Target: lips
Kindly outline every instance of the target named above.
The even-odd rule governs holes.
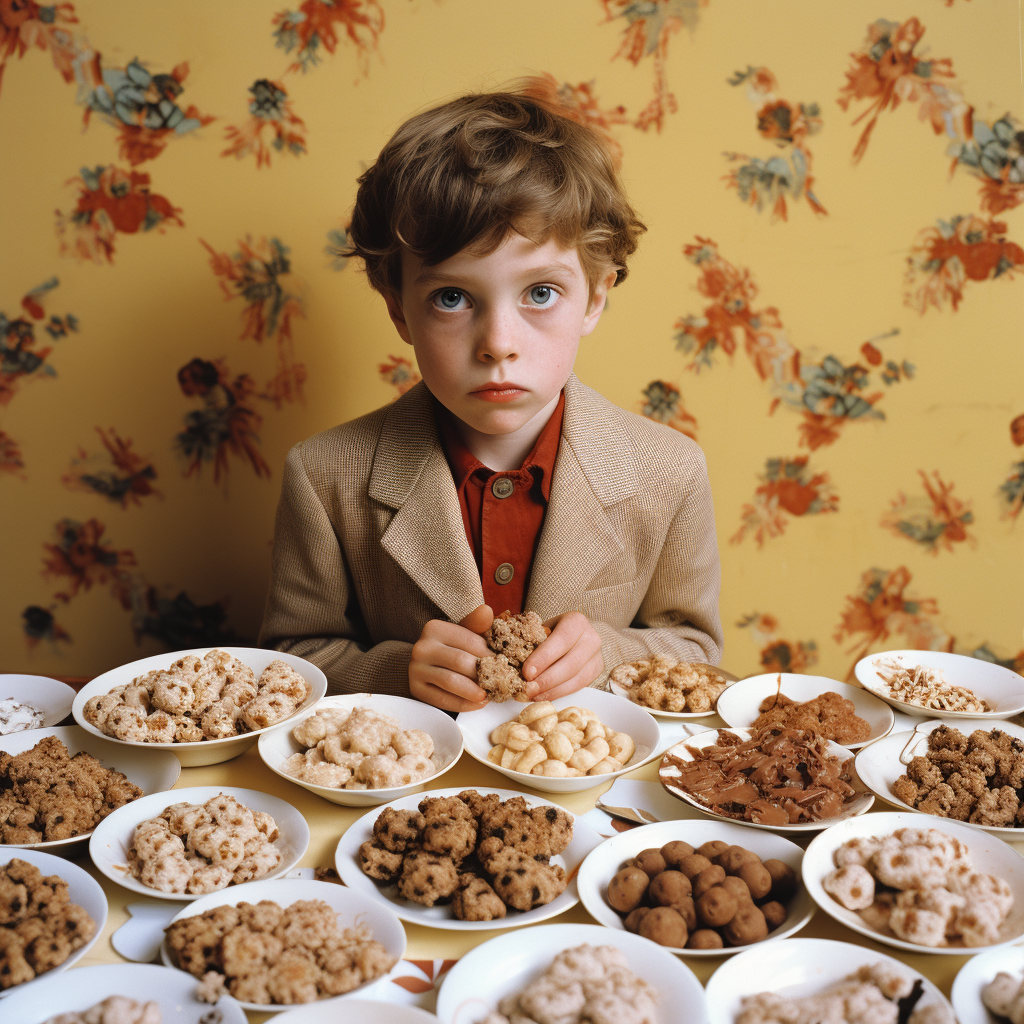
[[[474,393],[491,392],[516,391],[526,391],[520,385],[510,382],[502,382],[500,383],[490,383],[476,390]]]
[[[528,390],[512,382],[502,382],[489,384],[471,393],[481,400],[489,402],[510,402],[525,394]]]

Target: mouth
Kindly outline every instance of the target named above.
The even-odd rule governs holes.
[[[490,383],[470,393],[482,400],[490,402],[506,402],[511,401],[527,393],[527,389],[511,382],[503,382],[499,383]]]
[[[497,382],[495,383],[489,383],[475,390],[473,393],[496,392],[504,392],[508,391],[523,392],[527,390],[514,382]]]

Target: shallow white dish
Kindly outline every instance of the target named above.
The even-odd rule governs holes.
[[[490,735],[498,726],[517,717],[525,705],[512,701],[488,703],[482,710],[460,713],[455,720],[463,734],[466,752],[483,764],[505,775],[520,785],[550,793],[571,793],[592,789],[640,766],[657,756],[661,735],[657,722],[647,710],[604,691],[589,687],[551,702],[558,711],[574,706],[590,708],[598,715],[603,725],[630,735],[635,743],[634,755],[622,770],[595,776],[588,775],[572,778],[553,778],[524,773],[501,767],[487,759],[492,746]]]
[[[964,655],[920,650],[894,650],[871,654],[857,662],[855,669],[856,678],[863,686],[898,710],[916,717],[947,719],[968,719],[972,718],[1005,719],[1024,711],[1024,677],[1002,666]],[[918,665],[941,671],[947,682],[970,689],[977,697],[985,700],[994,709],[989,712],[965,712],[936,710],[898,700],[889,696],[889,686],[878,674],[876,663],[880,660],[900,660],[908,669]]]
[[[931,981],[898,960],[869,948],[834,940],[794,938],[767,946],[761,943],[724,962],[707,982],[706,995],[710,1024],[734,1024],[744,997],[769,992],[792,998],[815,995],[855,973],[860,967],[882,963],[913,979],[921,979],[924,991],[918,1007],[939,1004],[952,1014],[948,1001]]]
[[[222,739],[183,743],[157,743],[131,742],[109,737],[84,719],[84,706],[92,697],[104,695],[116,686],[131,683],[133,679],[150,671],[169,668],[173,662],[186,655],[194,655],[201,658],[211,650],[225,651],[251,668],[258,677],[273,660],[282,660],[302,676],[311,688],[307,698],[287,721],[294,721],[297,715],[314,706],[326,693],[327,681],[322,671],[308,661],[290,654],[256,648],[236,647],[219,647],[176,651],[145,658],[113,669],[92,680],[76,695],[71,712],[79,726],[96,736],[127,749],[172,751],[185,768],[219,763],[238,756],[255,743],[264,729]],[[271,728],[278,728],[282,723],[275,723]]]
[[[132,964],[118,963],[75,968],[72,984],[67,979],[55,978],[25,993],[17,992],[0,1004],[5,1021],[35,1024],[58,1014],[85,1010],[112,995],[123,995],[141,1002],[156,1001],[160,1007],[162,1024],[195,1024],[213,1009],[210,1004],[202,1002],[194,995],[199,980],[184,972],[152,964]],[[226,995],[215,1006],[221,1014],[221,1024],[246,1024],[246,1017],[241,1007],[232,997]]]
[[[46,736],[55,736],[64,744],[71,756],[84,750],[98,759],[105,768],[120,771],[128,780],[141,788],[144,795],[163,792],[172,788],[180,776],[181,765],[172,752],[162,750],[144,753],[125,745],[92,735],[77,726],[59,726],[44,729],[20,732],[0,737],[0,750],[14,755],[31,749]],[[92,831],[71,838],[31,844],[0,844],[0,849],[34,849],[53,852],[88,840]]]
[[[43,712],[43,728],[56,726],[70,714],[76,691],[68,685],[50,677],[26,674],[0,674],[0,699],[13,698],[21,703],[30,705]]]
[[[781,693],[798,702],[805,702],[830,691],[852,701],[857,715],[867,721],[871,728],[870,736],[863,741],[845,744],[848,749],[857,749],[884,737],[892,730],[895,718],[891,707],[879,698],[863,689],[825,677],[788,673],[782,673]],[[779,691],[778,680],[780,673],[769,673],[746,678],[728,688],[719,698],[718,713],[732,728],[749,728],[760,715],[759,707],[766,698],[774,696]]]
[[[381,1001],[348,999],[342,1004],[335,999],[306,1004],[289,1009],[276,1018],[275,1024],[342,1024],[438,1024],[438,1018],[425,1010],[413,1006]]]
[[[928,734],[943,725],[951,725],[967,735],[977,729],[987,732],[997,729],[1024,741],[1024,727],[1002,720],[989,719],[962,719],[954,723],[944,720],[926,721],[920,720],[914,731],[894,733],[858,752],[855,761],[856,772],[866,786],[884,801],[899,808],[920,813],[894,795],[892,787],[896,780],[906,773],[906,767],[912,757],[926,754]],[[984,826],[967,822],[956,822],[974,829],[980,829],[1010,842],[1024,841],[1024,828]]]
[[[961,968],[952,984],[951,1001],[959,1024],[1006,1024],[1006,1018],[997,1016],[987,1009],[982,1000],[982,989],[992,981],[1001,971],[1018,978],[1024,973],[1024,948],[1018,947],[997,948],[970,958]]]
[[[416,700],[383,694],[357,694],[326,697],[314,707],[266,731],[259,738],[258,750],[261,758],[268,767],[282,778],[336,804],[359,807],[382,804],[419,790],[436,780],[456,764],[463,750],[463,735],[455,721],[445,712]],[[324,708],[353,709],[358,706],[396,717],[402,729],[421,729],[433,738],[435,764],[440,764],[436,772],[424,780],[408,786],[361,790],[351,790],[315,785],[283,772],[280,767],[287,758],[306,749],[292,737],[292,729],[302,721]]]
[[[206,895],[185,907],[173,918],[172,923],[207,911],[219,906],[234,905],[244,902],[255,904],[262,900],[274,901],[284,909],[299,900],[321,900],[336,911],[341,929],[364,924],[397,962],[403,957],[406,949],[406,936],[402,924],[390,909],[345,886],[308,879],[278,879],[249,882]],[[286,1004],[259,1004],[238,1000],[238,1005],[247,1010],[269,1013],[290,1009]],[[332,997],[330,1002],[336,1004],[358,993],[367,994],[370,989],[388,975],[384,975],[341,996]],[[165,938],[160,947],[161,960],[168,967],[174,967]],[[180,972],[197,984],[199,980],[185,972]]]
[[[875,941],[914,953],[965,956],[1024,939],[1024,858],[1003,841],[962,823],[917,812],[881,812],[840,822],[816,836],[808,846],[803,860],[803,882],[813,900],[830,916],[841,924]],[[868,926],[856,911],[847,910],[822,888],[822,879],[835,869],[833,854],[844,843],[856,837],[882,837],[890,835],[898,828],[934,829],[959,839],[968,849],[977,872],[994,875],[1006,880],[1014,896],[1014,906],[1000,928],[1000,942],[984,947],[930,947],[908,942]]]
[[[57,875],[67,883],[69,901],[83,908],[95,922],[96,927],[93,937],[81,947],[73,952],[64,962],[31,980],[10,988],[0,989],[0,999],[5,999],[0,1010],[0,1019],[17,1020],[16,1016],[6,1017],[10,1003],[6,1001],[7,997],[30,990],[34,993],[52,977],[74,965],[94,946],[103,933],[108,913],[108,903],[101,887],[84,869],[62,857],[36,850],[2,846],[0,850],[0,867],[15,859],[19,859],[32,864],[41,871],[44,876]]]
[[[701,749],[712,746],[717,742],[719,730],[715,729],[699,734],[692,739],[684,740],[667,750],[659,770],[659,780],[668,792],[715,820],[736,823],[744,828],[763,829],[775,832],[814,832],[829,828],[837,823],[862,814],[870,808],[875,799],[872,793],[860,793],[845,805],[838,816],[817,821],[785,825],[769,825],[737,820],[715,812],[699,801],[679,785],[680,772],[676,766],[667,762],[667,756],[673,755],[684,761],[693,761],[694,757],[687,748]],[[844,762],[853,756],[851,751],[833,742],[828,742],[828,752]],[[751,737],[750,729],[729,729],[744,741]]]
[[[299,862],[308,847],[310,836],[309,828],[303,815],[284,800],[258,791],[231,787],[206,786],[180,789],[169,793],[159,793],[137,800],[114,811],[97,826],[89,842],[89,854],[97,869],[117,884],[151,898],[179,901],[195,901],[202,895],[179,892],[164,892],[145,885],[130,872],[128,854],[137,825],[142,821],[158,817],[167,806],[182,802],[201,804],[222,793],[231,796],[251,810],[269,813],[276,821],[281,833],[273,845],[283,854],[280,864],[266,879],[280,878]]]
[[[789,902],[787,919],[756,946],[760,947],[793,934],[806,925],[815,912],[815,905],[800,881],[803,850],[791,841],[764,831],[753,832],[736,823],[699,820],[678,820],[647,825],[632,829],[608,839],[588,855],[580,869],[577,880],[580,898],[588,912],[603,925],[615,931],[625,931],[623,919],[607,902],[606,895],[609,882],[623,865],[645,849],[660,848],[671,841],[680,840],[696,848],[707,842],[717,840],[749,849],[763,860],[777,859],[791,867],[797,875],[797,891]],[[746,947],[732,947],[717,949],[689,949],[661,947],[688,957],[708,958],[732,956]]]
[[[585,857],[602,842],[602,837],[593,828],[578,817],[573,818],[573,839],[564,851],[551,859],[551,863],[561,865],[569,881],[565,890],[552,902],[526,912],[508,909],[506,917],[491,921],[461,921],[455,918],[449,905],[427,907],[399,897],[396,884],[381,886],[362,872],[358,859],[358,850],[362,843],[373,838],[372,827],[382,808],[378,807],[354,822],[344,833],[338,843],[335,856],[336,868],[343,882],[352,889],[387,907],[405,921],[429,927],[466,931],[494,930],[534,924],[554,916],[574,906],[579,900],[575,875]],[[463,787],[430,791],[425,794],[412,794],[386,805],[401,810],[415,810],[424,797],[456,796],[467,788]],[[495,793],[504,800],[517,796],[523,797],[530,806],[549,806],[549,802],[531,794],[483,787],[471,787],[481,794]]]
[[[616,946],[625,954],[631,971],[652,986],[660,995],[655,1024],[707,1024],[704,990],[690,968],[668,951],[635,934],[584,924],[552,924],[495,937],[472,949],[451,968],[442,984],[437,1003],[437,1016],[443,1024],[476,1024],[497,1007],[501,999],[522,991],[542,975],[558,953],[583,944]]]
[[[716,714],[717,704],[708,711],[704,712],[673,712],[650,707],[631,701],[629,695],[629,688],[623,686],[609,678],[608,683],[610,692],[635,704],[659,719],[696,719],[705,718]],[[725,679],[727,689],[737,681],[737,677],[716,666],[705,663],[694,663],[718,673]],[[718,699],[721,700],[721,694]]]

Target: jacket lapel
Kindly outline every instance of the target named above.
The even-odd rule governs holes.
[[[436,429],[432,399],[424,383],[419,383],[392,405],[377,444],[368,490],[369,497],[397,510],[381,539],[381,546],[449,619],[457,622],[484,601],[477,567],[467,539],[457,493]]]

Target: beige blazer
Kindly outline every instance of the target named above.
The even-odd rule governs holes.
[[[430,618],[458,621],[483,601],[480,577],[465,531],[455,485],[436,430],[432,396],[422,382],[387,407],[309,438],[289,452],[276,520],[270,589],[259,643],[304,657],[326,672],[330,693],[367,691],[409,695],[407,673],[411,647]],[[720,570],[711,496],[702,450],[688,438],[670,428],[620,409],[572,376],[566,384],[563,426],[546,514],[524,604],[545,619],[573,609],[586,614],[601,637],[605,669],[598,686],[616,664],[655,653],[718,664],[723,640],[718,609]]]

